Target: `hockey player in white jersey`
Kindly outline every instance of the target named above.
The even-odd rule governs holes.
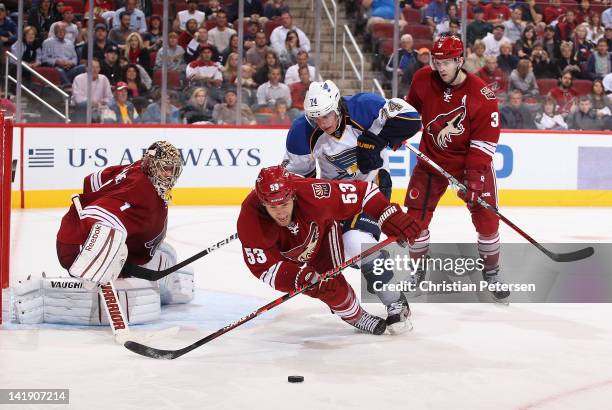
[[[307,177],[316,177],[317,164],[320,170],[319,178],[330,179],[366,180],[377,183],[381,192],[390,198],[392,186],[386,147],[396,147],[421,129],[420,114],[404,100],[397,98],[387,100],[373,93],[360,93],[352,96],[342,97],[338,88],[331,80],[311,83],[304,102],[305,114],[294,121],[287,135],[285,165],[288,171]],[[372,259],[361,267],[370,293],[375,293],[387,308],[387,328],[393,333],[399,333],[411,328],[409,306],[404,295],[398,291],[374,291],[374,282],[390,283],[393,279],[393,271],[386,271],[380,276],[373,273]],[[345,221],[343,227],[343,239],[346,257],[350,258],[361,252],[361,245],[379,240],[380,230],[375,219],[360,213],[355,218]],[[378,258],[389,256],[385,252]]]

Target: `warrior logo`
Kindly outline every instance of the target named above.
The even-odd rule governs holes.
[[[425,128],[427,133],[432,137],[437,146],[441,149],[447,148],[447,144],[452,141],[452,137],[463,133],[464,131],[463,122],[466,115],[466,96],[464,96],[462,100],[462,105],[447,113],[437,115],[433,120],[429,122]]]
[[[315,222],[311,222],[307,236],[303,243],[287,251],[281,252],[283,256],[291,260],[299,262],[309,262],[318,247],[320,235],[319,227]]]

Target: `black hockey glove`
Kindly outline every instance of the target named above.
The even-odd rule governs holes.
[[[375,169],[380,168],[383,164],[383,160],[380,155],[382,150],[386,147],[387,143],[385,139],[366,130],[363,134],[358,137],[357,142],[357,164],[361,173],[366,174]]]

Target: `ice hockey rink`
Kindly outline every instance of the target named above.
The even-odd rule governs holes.
[[[612,305],[603,304],[412,304],[414,331],[397,336],[359,334],[335,317],[319,302],[300,295],[256,319],[174,361],[155,360],[136,355],[114,342],[109,327],[28,326],[5,323],[0,330],[0,387],[5,388],[70,388],[70,405],[41,406],[47,408],[96,409],[396,409],[609,409],[612,395]],[[134,332],[180,325],[180,332],[172,338],[150,342],[156,347],[181,348],[234,321],[280,295],[252,276],[243,263],[238,240],[195,262],[197,294],[193,304],[164,308],[160,324],[132,327]],[[541,242],[612,242],[611,208],[505,208],[503,213]],[[63,209],[31,209],[12,212],[12,282],[31,274],[64,275],[55,257],[55,236]],[[233,233],[239,207],[171,207],[167,239],[177,250],[181,261]],[[473,242],[474,234],[466,209],[445,206],[438,211],[431,226],[432,242]],[[522,238],[502,224],[501,235],[504,242],[523,242]],[[350,269],[344,273],[354,287],[359,287],[359,272]],[[306,381],[297,385],[286,382],[289,375],[303,375]],[[369,312],[384,315],[383,305],[366,304]]]

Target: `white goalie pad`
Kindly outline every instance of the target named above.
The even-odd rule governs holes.
[[[127,236],[126,233],[98,223],[95,223],[92,227],[88,237],[82,247],[82,249],[70,268],[69,273],[72,277],[92,282],[96,284],[114,281],[119,275],[128,255],[128,251],[125,242]]]
[[[34,279],[29,278],[10,289],[10,305],[12,321],[23,324],[46,323],[52,323],[76,325],[108,325],[108,318],[104,311],[104,301],[100,299],[98,289],[88,289],[81,280],[66,277],[50,278],[43,277]],[[159,289],[155,282],[134,278],[117,279],[114,283],[120,303],[129,324],[137,324],[148,323],[159,319],[161,311]]]
[[[191,266],[186,266],[181,269],[166,276],[158,281],[160,290],[161,304],[182,304],[192,302],[194,295],[194,270]],[[177,264],[177,255],[175,250],[171,245],[166,242],[162,242],[156,250],[151,260],[146,264],[142,266],[154,270],[164,270]]]

